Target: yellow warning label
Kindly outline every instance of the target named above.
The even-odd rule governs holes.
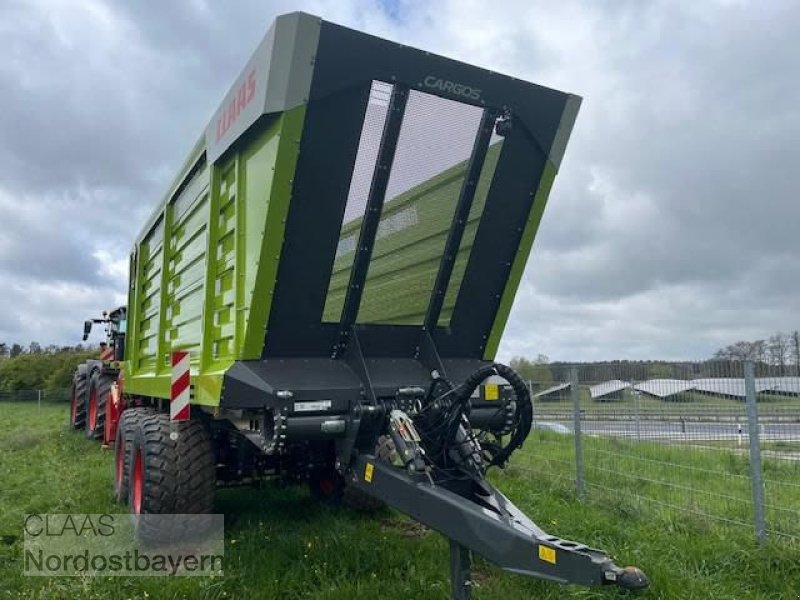
[[[485,384],[485,400],[489,401],[490,400],[499,400],[499,386],[496,384]]]
[[[556,564],[556,550],[547,546],[539,545],[538,550],[538,554],[540,559],[544,561],[552,564]]]
[[[364,479],[367,483],[371,483],[373,478],[374,465],[371,463],[367,463],[365,470]]]

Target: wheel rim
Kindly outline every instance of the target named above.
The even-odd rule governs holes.
[[[96,391],[93,387],[90,392],[89,402],[88,419],[89,427],[90,431],[94,431],[96,426],[97,410],[97,395]]]
[[[324,496],[329,496],[333,495],[336,490],[336,482],[331,478],[324,477],[319,480],[319,488]]]
[[[115,459],[116,463],[115,476],[115,491],[119,494],[121,487],[122,480],[123,476],[124,456],[124,444],[121,439],[116,450],[116,455]]]
[[[134,459],[134,463],[132,487],[132,507],[134,514],[141,514],[141,507],[143,487],[143,468],[141,450],[136,450]]]

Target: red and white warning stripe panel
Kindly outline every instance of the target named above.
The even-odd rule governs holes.
[[[183,351],[174,351],[172,355],[171,365],[172,364],[170,407],[170,419],[176,421],[185,421],[190,419],[190,398],[191,394],[190,385],[190,357],[189,352]]]
[[[109,346],[104,346],[106,347],[101,347],[100,360],[106,361],[110,361],[114,359],[114,352],[113,348]]]

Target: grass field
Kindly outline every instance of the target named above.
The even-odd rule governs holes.
[[[216,578],[46,578],[22,576],[22,515],[33,512],[123,512],[111,499],[111,454],[65,428],[67,406],[44,404],[39,415],[35,405],[0,403],[0,568],[0,598],[303,598],[350,599],[449,598],[447,545],[441,536],[416,526],[406,518],[390,511],[370,517],[346,509],[320,506],[301,488],[230,489],[218,493],[217,511],[226,514],[225,577]],[[797,599],[800,588],[800,547],[772,542],[762,549],[753,542],[751,531],[672,511],[650,511],[609,494],[591,494],[586,504],[576,501],[571,482],[554,468],[569,458],[566,443],[545,432],[530,440],[515,466],[493,477],[497,484],[542,527],[562,537],[576,539],[611,552],[620,564],[636,563],[651,576],[652,586],[640,598],[715,599]],[[618,598],[621,594],[616,589],[588,590],[539,582],[502,572],[477,559],[474,572],[477,599]],[[536,459],[537,452],[554,459],[550,462]]]
[[[625,438],[584,436],[583,447],[586,483],[590,501],[596,504],[613,506],[616,511],[626,514],[655,516],[663,521],[693,520],[701,528],[716,521],[749,533],[753,531],[754,515],[748,451],[715,446],[713,442],[701,447],[676,443],[638,442]],[[764,453],[762,475],[765,484],[766,526],[772,534],[800,541],[800,460],[775,460]],[[513,467],[540,479],[559,471],[566,474],[565,486],[571,487],[575,461],[573,437],[541,431],[532,453],[520,457]]]

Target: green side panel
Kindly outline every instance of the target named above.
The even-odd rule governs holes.
[[[215,167],[213,172],[209,224],[210,235],[208,245],[205,298],[204,331],[201,365],[201,372],[212,371],[232,362],[236,355],[236,324],[238,311],[241,307],[237,279],[243,275],[237,267],[237,248],[240,238],[236,227],[241,218],[243,199],[239,187],[239,155],[235,153]]]
[[[162,361],[165,366],[169,364],[169,354],[173,348],[179,348],[189,351],[193,366],[198,366],[202,339],[203,296],[207,237],[207,219],[209,199],[208,188],[208,173],[204,173],[201,189],[194,192],[187,200],[188,207],[180,206],[177,201],[174,210],[175,215],[170,242],[169,278],[166,288],[168,310],[166,312]]]
[[[139,269],[137,286],[136,329],[137,336],[135,348],[137,357],[136,369],[142,371],[155,371],[157,364],[157,356],[161,309],[161,277],[163,261],[164,222],[162,216],[143,240],[139,248]]]
[[[130,316],[129,355],[126,364],[126,392],[168,399],[171,379],[170,354],[177,349],[190,351],[195,404],[218,406],[224,372],[239,358],[260,358],[278,263],[305,111],[303,107],[260,121],[259,130],[249,133],[242,143],[211,168],[201,163],[163,210],[153,230],[144,236],[139,246],[129,305],[135,308]]]
[[[160,230],[163,248],[157,256],[160,262],[157,281],[148,274],[155,268],[151,263],[149,244],[152,234],[146,235],[138,248],[139,269],[135,278],[133,313],[128,318],[134,329],[129,333],[128,348],[133,347],[126,363],[126,390],[132,393],[165,398],[169,397],[170,377],[170,354],[174,348],[189,350],[193,367],[199,367],[202,334],[201,319],[203,312],[202,298],[207,240],[209,169],[204,165],[200,165],[172,201],[163,208],[154,233]],[[154,298],[158,298],[158,316],[155,337],[155,353],[151,355],[148,316]]]
[[[501,337],[506,325],[514,299],[520,283],[547,201],[551,189],[558,169],[549,159],[545,165],[540,184],[535,194],[534,201],[520,241],[519,248],[512,265],[508,280],[491,330],[487,342],[484,354],[484,359],[493,360],[497,352]]]
[[[263,349],[268,317],[270,313],[292,189],[305,115],[305,105],[285,112],[267,134],[262,147],[245,158],[247,169],[246,189],[255,191],[254,201],[247,204],[259,212],[259,218],[248,223],[248,241],[252,235],[252,244],[248,244],[248,264],[251,268],[245,295],[249,313],[246,323],[240,357],[249,360],[260,358]]]

